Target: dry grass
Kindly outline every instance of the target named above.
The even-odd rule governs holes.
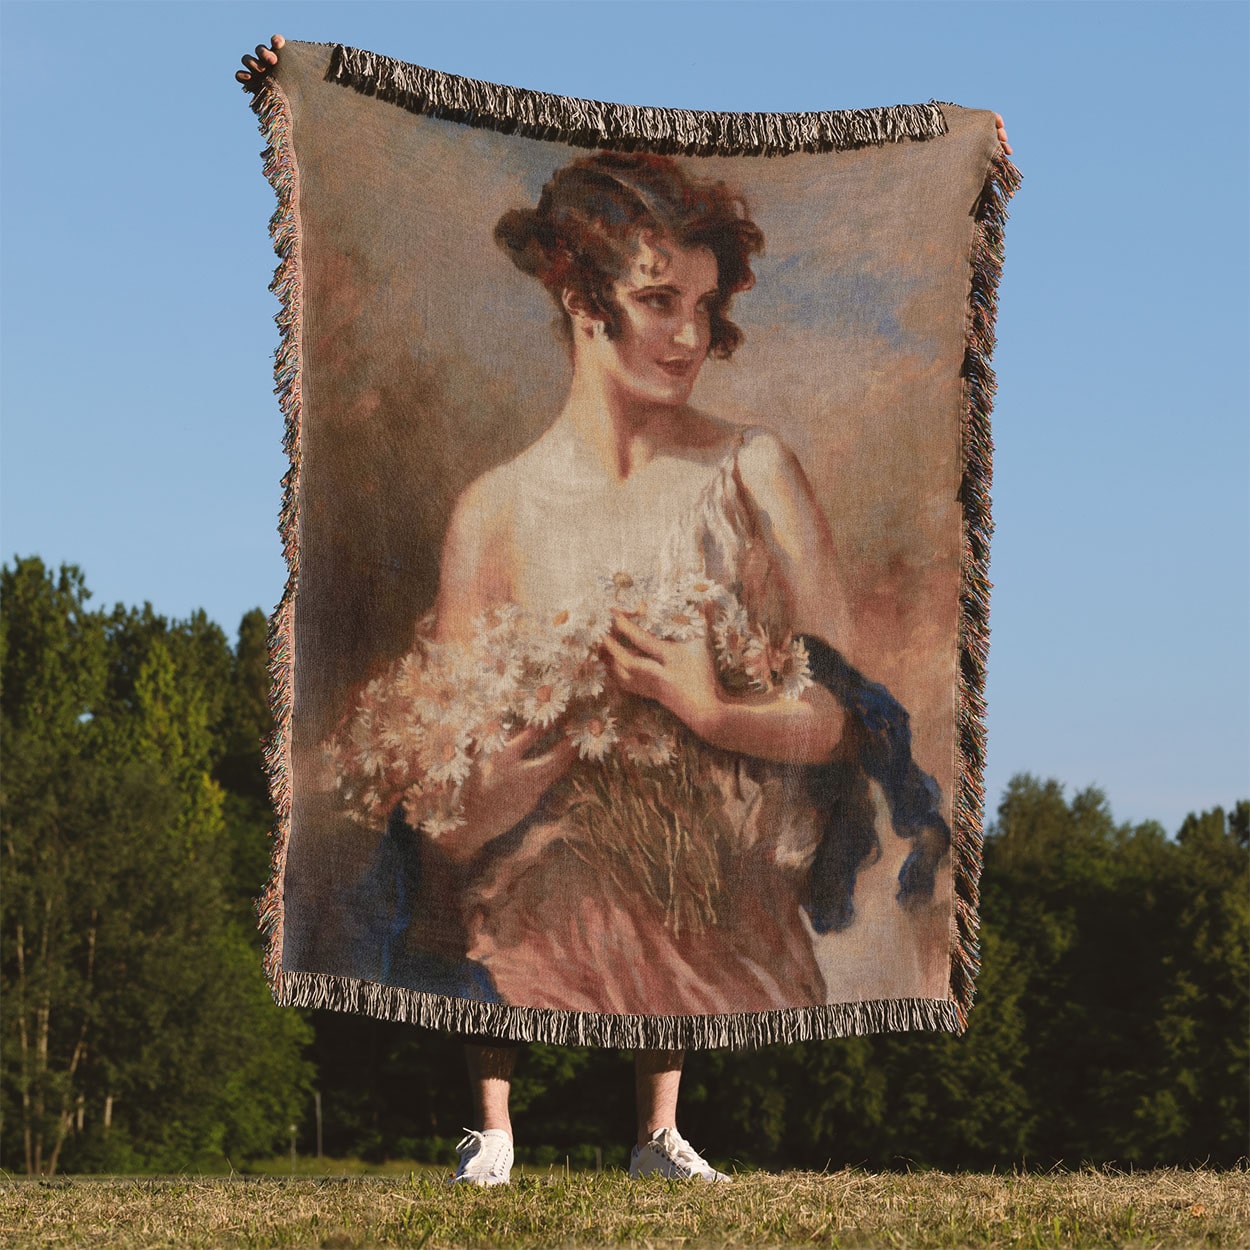
[[[1250,1174],[1244,1169],[1229,1172],[1165,1170],[1127,1174],[1089,1170],[1072,1173],[986,1175],[833,1173],[747,1174],[728,1185],[708,1186],[659,1181],[632,1184],[620,1174],[521,1176],[506,1190],[453,1189],[432,1176],[303,1179],[235,1178],[16,1180],[0,1183],[0,1243],[7,1247],[116,1247],[121,1250],[171,1246],[241,1248],[280,1247],[585,1247],[627,1244],[647,1247],[752,1246],[905,1247],[1250,1246]]]

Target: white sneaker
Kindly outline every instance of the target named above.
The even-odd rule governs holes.
[[[510,1183],[510,1172],[514,1157],[513,1141],[506,1131],[497,1129],[480,1132],[466,1129],[464,1138],[458,1143],[459,1161],[452,1183],[466,1183],[481,1186],[505,1185]]]
[[[729,1181],[731,1177],[712,1168],[679,1133],[676,1128],[664,1128],[657,1131],[646,1145],[641,1148],[635,1145],[632,1151],[629,1172],[631,1178],[655,1175],[671,1178],[717,1181]]]

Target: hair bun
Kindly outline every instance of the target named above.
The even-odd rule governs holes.
[[[544,237],[550,235],[550,227],[540,220],[538,212],[533,209],[513,209],[504,213],[495,226],[494,237],[497,244],[505,250],[515,265],[524,273],[541,279],[550,267],[549,249],[551,241]]]

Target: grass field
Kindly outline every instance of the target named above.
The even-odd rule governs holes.
[[[631,1182],[620,1173],[515,1175],[508,1189],[450,1188],[439,1174],[413,1172],[408,1176],[285,1177],[80,1178],[0,1181],[0,1245],[7,1247],[225,1248],[312,1247],[581,1247],[625,1245],[644,1247],[798,1246],[853,1247],[1250,1247],[1250,1174],[1244,1169],[1229,1172],[1164,1170],[1128,1174],[1093,1171],[987,1175],[837,1173],[744,1174],[724,1186],[661,1181]]]

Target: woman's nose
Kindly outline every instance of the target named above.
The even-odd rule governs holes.
[[[698,342],[698,329],[695,319],[693,317],[684,319],[675,334],[673,340],[676,345],[694,348]]]

